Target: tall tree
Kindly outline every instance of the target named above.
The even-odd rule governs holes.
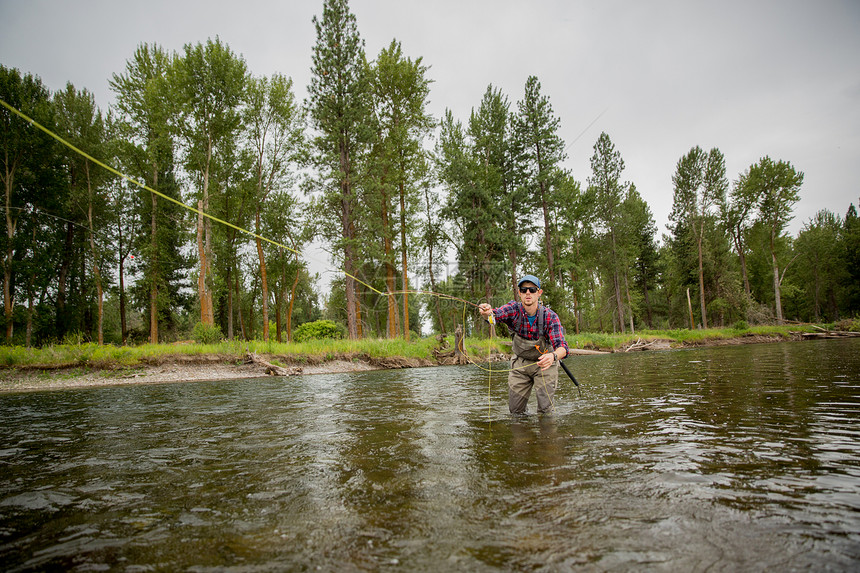
[[[335,246],[342,253],[344,265],[348,337],[354,339],[359,337],[358,306],[355,277],[358,270],[358,241],[354,212],[357,207],[355,188],[357,176],[358,158],[372,135],[368,119],[370,115],[370,86],[363,41],[358,34],[355,16],[350,12],[347,0],[325,0],[322,19],[313,18],[317,37],[312,56],[313,65],[309,91],[311,117],[318,134],[314,141],[319,153],[318,162],[324,177],[333,185],[327,189],[324,203],[329,214],[339,219],[341,235]]]
[[[174,172],[176,146],[172,126],[179,109],[169,76],[174,60],[173,56],[157,45],[141,44],[127,62],[124,74],[113,74],[110,86],[115,95],[115,105],[120,139],[127,144],[119,149],[120,157],[128,172],[144,182],[146,186],[174,199],[179,199],[179,189]],[[181,226],[176,224],[183,216],[181,208],[173,202],[159,201],[159,196],[146,190],[140,190],[141,195],[135,203],[141,223],[140,234],[132,238],[138,255],[134,266],[142,271],[142,279],[135,287],[142,292],[149,315],[149,341],[155,345],[159,340],[159,322],[178,306],[179,276],[187,263],[181,253]]]
[[[40,197],[52,190],[51,182],[56,178],[55,142],[42,132],[34,128],[16,114],[3,107],[0,110],[0,179],[3,185],[5,228],[3,259],[3,287],[4,313],[7,343],[11,343],[13,335],[13,314],[15,295],[15,252],[21,248],[19,237],[16,233],[20,215],[27,206],[41,203]],[[29,74],[22,76],[18,70],[0,66],[0,99],[49,128],[53,126],[53,108],[48,90],[43,86],[40,79]]]
[[[543,238],[547,267],[547,275],[550,286],[556,282],[556,247],[554,239],[556,233],[553,227],[552,206],[557,204],[556,191],[563,175],[559,167],[565,158],[564,143],[558,134],[560,119],[555,116],[547,96],[541,94],[541,84],[535,76],[530,76],[526,81],[524,98],[518,104],[518,112],[514,117],[514,132],[521,153],[520,166],[524,171],[525,183],[529,189],[536,205],[543,214]]]
[[[219,148],[229,148],[240,128],[240,106],[243,101],[248,76],[246,62],[217,38],[213,42],[210,38],[205,44],[185,45],[183,57],[176,60],[173,69],[172,82],[179,95],[180,117],[177,128],[185,143],[186,168],[192,175],[198,187],[198,224],[197,241],[199,264],[198,292],[201,306],[201,323],[214,326],[214,305],[213,242],[212,221],[202,213],[210,213],[213,182],[221,180],[217,171],[219,163],[215,155]]]
[[[839,304],[841,285],[847,284],[844,245],[841,235],[844,227],[840,217],[825,209],[818,212],[812,219],[807,222],[799,233],[794,244],[797,255],[803,258],[805,264],[800,266],[796,272],[801,274],[812,308],[811,314],[815,321],[820,321],[824,313],[833,321],[837,320],[839,315]]]
[[[263,231],[263,213],[267,206],[267,201],[273,193],[287,192],[293,167],[302,150],[303,133],[300,113],[292,89],[292,80],[277,74],[270,79],[264,77],[252,79],[249,85],[248,105],[246,111],[246,126],[255,161],[255,231],[258,236],[255,240],[260,267],[262,311],[263,339],[269,340],[269,281],[263,242],[259,237]]]
[[[100,228],[106,227],[101,220],[105,216],[107,208],[103,186],[107,173],[89,160],[73,151],[68,150],[64,154],[68,175],[71,209],[79,213],[86,225],[93,277],[96,290],[97,318],[97,340],[99,345],[103,344],[104,291],[102,274],[103,256],[96,233],[96,219]],[[66,90],[56,93],[54,99],[58,114],[58,131],[71,144],[95,157],[103,157],[106,146],[106,134],[105,125],[101,112],[96,106],[94,96],[85,89],[78,92],[72,84],[67,84]]]
[[[860,218],[855,207],[852,202],[847,210],[843,225],[842,237],[843,237],[846,271],[849,278],[845,295],[845,307],[848,312],[855,313],[860,313]]]
[[[609,265],[608,271],[611,277],[619,327],[621,332],[625,332],[624,311],[621,282],[623,278],[622,268],[623,260],[620,242],[621,238],[620,234],[623,220],[622,204],[624,203],[629,185],[621,182],[621,174],[624,168],[624,161],[607,134],[603,131],[594,146],[594,153],[591,159],[592,176],[588,178],[588,184],[595,198],[596,219],[603,231]]]
[[[380,146],[385,150],[382,154],[391,167],[385,178],[396,191],[399,200],[401,269],[404,336],[408,340],[410,329],[409,304],[408,251],[418,205],[420,185],[427,172],[427,164],[422,142],[434,124],[426,109],[430,81],[426,77],[427,68],[419,57],[414,61],[403,56],[400,43],[393,40],[389,46],[381,51],[372,70],[372,88],[375,116],[379,126]],[[387,211],[387,202],[383,202],[384,215]],[[389,317],[389,335],[391,321]],[[391,275],[389,266],[389,283]]]
[[[775,162],[767,156],[749,168],[749,183],[759,199],[758,209],[759,219],[768,231],[772,267],[776,317],[779,322],[783,322],[783,314],[780,290],[781,277],[777,255],[777,241],[789,221],[793,218],[792,213],[794,205],[799,199],[799,192],[804,176],[803,172],[799,172],[788,162],[782,160]]]
[[[674,191],[673,210],[669,218],[677,223],[681,223],[693,232],[698,254],[698,277],[702,328],[708,328],[704,270],[704,239],[706,232],[706,225],[713,219],[715,208],[724,203],[728,184],[725,174],[725,162],[722,153],[715,147],[707,153],[697,146],[679,160],[673,177]]]
[[[632,274],[634,282],[642,296],[645,307],[645,319],[649,327],[653,327],[651,293],[656,286],[657,276],[657,247],[655,240],[657,228],[650,208],[632,184],[631,185],[624,203],[625,219],[625,235],[627,246],[627,259],[634,261],[629,270]],[[628,297],[632,312],[632,303],[628,288]]]

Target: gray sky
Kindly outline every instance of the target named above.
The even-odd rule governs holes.
[[[696,1],[460,0],[351,0],[369,60],[396,38],[409,58],[422,57],[432,79],[430,112],[439,117],[447,107],[464,123],[491,83],[507,95],[513,107],[522,96],[527,76],[536,75],[561,122],[561,136],[569,145],[566,165],[583,185],[589,176],[592,147],[601,131],[607,132],[626,163],[623,178],[634,183],[651,208],[661,233],[665,232],[673,194],[671,178],[680,157],[697,145],[706,150],[717,146],[725,156],[729,180],[764,156],[789,161],[806,176],[790,229],[793,235],[821,208],[844,216],[849,204],[860,200],[860,64],[860,2],[853,0]],[[293,78],[299,99],[306,96],[315,33],[311,18],[322,13],[322,0],[236,1],[0,0],[0,63],[40,76],[50,90],[62,89],[67,81],[93,92],[103,110],[113,99],[107,83],[113,73],[121,73],[139,43],[157,43],[172,51],[219,35],[257,76],[280,72]]]

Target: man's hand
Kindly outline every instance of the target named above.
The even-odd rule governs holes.
[[[486,303],[482,303],[478,305],[478,309],[482,316],[486,318],[493,314],[493,310],[490,304]]]
[[[548,368],[554,363],[556,355],[552,352],[548,352],[541,355],[537,362],[537,364],[542,370],[546,370]]]

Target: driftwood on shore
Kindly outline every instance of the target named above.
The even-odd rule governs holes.
[[[437,339],[440,343],[440,347],[432,350],[434,357],[439,364],[450,365],[463,365],[468,363],[468,358],[466,355],[464,347],[464,337],[461,325],[457,325],[455,333],[455,343],[453,349],[448,343],[444,336],[440,334]]]
[[[824,331],[822,332],[803,332],[799,333],[802,339],[806,340],[825,339],[830,339],[851,338],[860,337],[860,332],[842,331]]]
[[[271,363],[263,359],[255,353],[247,353],[245,356],[245,364],[256,364],[264,367],[268,375],[277,376],[290,376],[302,374],[303,370],[301,367],[294,367],[286,368]]]

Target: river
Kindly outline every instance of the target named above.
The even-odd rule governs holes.
[[[143,571],[508,571],[615,571],[858,570],[860,555],[860,339],[839,341],[796,342],[576,357],[566,361],[582,385],[581,396],[563,373],[553,416],[511,417],[507,412],[506,374],[465,366],[227,381],[89,388],[0,395],[0,562],[4,571],[80,570]]]

